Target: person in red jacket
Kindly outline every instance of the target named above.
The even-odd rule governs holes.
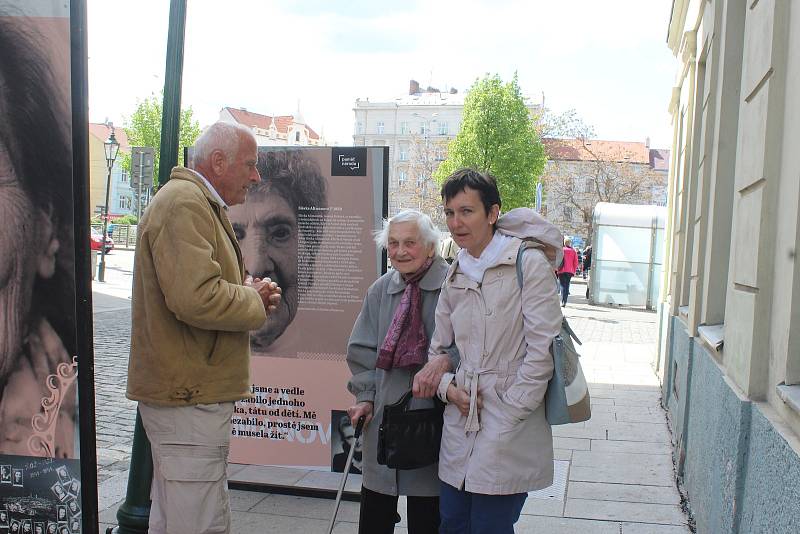
[[[561,301],[561,306],[565,308],[568,298],[571,279],[575,274],[578,264],[577,252],[572,247],[572,242],[570,238],[565,238],[563,250],[564,256],[563,263],[557,272],[560,285]]]

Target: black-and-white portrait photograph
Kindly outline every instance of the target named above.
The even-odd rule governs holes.
[[[267,147],[260,147],[257,166],[262,181],[251,187],[245,203],[230,207],[228,212],[233,228],[242,250],[247,273],[256,279],[268,277],[282,288],[282,298],[277,310],[271,314],[262,328],[251,333],[251,347],[254,354],[268,353],[272,356],[292,356],[284,348],[293,343],[286,341],[292,331],[290,326],[297,313],[300,292],[313,284],[313,275],[300,276],[298,272],[298,253],[304,264],[304,272],[312,273],[323,234],[324,217],[313,218],[313,223],[298,225],[298,213],[302,207],[326,208],[327,204],[327,183],[317,162],[301,150],[271,150]]]
[[[24,473],[23,469],[19,468],[12,468],[12,482],[13,486],[18,487],[22,487],[24,484]]]
[[[63,486],[61,482],[55,482],[51,487],[53,494],[57,497],[59,501],[65,501],[68,495]]]
[[[355,431],[348,416],[346,411],[334,410],[331,413],[331,471],[343,473],[345,467],[348,455],[354,444],[356,448],[353,454],[353,458],[349,473],[358,474],[362,474],[361,467],[362,459],[361,440],[356,443],[354,437]]]
[[[62,485],[71,482],[72,478],[67,467],[62,465],[56,469],[57,475],[58,473],[59,480]]]
[[[58,526],[57,522],[48,521],[46,529],[46,533],[49,534],[57,534]]]
[[[78,518],[72,518],[70,522],[70,529],[73,534],[76,534],[81,532],[81,520]]]
[[[65,505],[58,505],[57,508],[57,520],[58,522],[62,522],[67,520],[67,506]]]
[[[32,417],[45,413],[41,402],[52,395],[47,378],[58,375],[59,364],[70,364],[76,351],[72,165],[70,90],[69,19],[20,16],[31,3],[18,0],[0,3],[0,187],[0,211],[3,221],[0,231],[0,316],[16,318],[0,324],[0,454],[69,458],[75,457],[76,396],[74,383],[60,392],[62,402],[48,409],[47,418],[56,422],[51,432],[40,432],[33,426]],[[41,147],[47,147],[47,157],[42,157]]]
[[[81,514],[81,510],[80,505],[76,499],[72,499],[67,502],[67,506],[71,517],[73,517]]]
[[[80,493],[80,480],[73,478],[68,485],[67,490],[72,496],[77,497]]]
[[[0,484],[12,484],[11,465],[0,465]]]
[[[59,524],[58,534],[71,534],[69,528],[70,527],[66,524]]]
[[[1,511],[0,509],[0,528],[7,528],[9,525],[9,515],[7,510],[6,509],[2,509]]]
[[[34,525],[34,534],[45,534],[46,530],[46,526],[45,522],[35,522]]]
[[[21,524],[19,520],[13,519],[12,519],[10,523],[9,532],[12,534],[20,534],[21,530]]]
[[[25,534],[32,534],[33,530],[33,523],[31,519],[26,519],[22,521],[22,533]]]

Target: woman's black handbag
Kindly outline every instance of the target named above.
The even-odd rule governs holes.
[[[379,464],[395,469],[409,470],[424,467],[438,462],[440,444],[442,433],[444,404],[434,396],[435,407],[409,410],[408,406],[412,398],[412,392],[408,391],[400,400],[393,404],[384,406],[383,411],[383,419],[378,432],[378,443],[377,460]]]

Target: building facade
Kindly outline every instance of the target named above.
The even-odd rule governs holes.
[[[106,188],[108,177],[108,169],[105,157],[104,142],[109,138],[113,125],[100,123],[89,123],[89,171],[91,216],[102,214],[105,208]],[[128,172],[122,169],[122,154],[130,153],[130,149],[126,134],[123,128],[114,128],[115,137],[120,145],[119,152],[112,168],[108,210],[111,217],[117,217],[136,214],[135,197],[136,193],[131,189]]]
[[[453,89],[442,91],[432,87],[422,89],[415,80],[410,80],[408,94],[389,99],[357,99],[353,110],[355,117],[353,141],[355,146],[388,146],[390,155],[389,188],[389,217],[403,209],[414,208],[429,214],[441,229],[446,230],[444,222],[438,184],[432,178],[433,173],[446,158],[448,143],[455,138],[461,127],[465,95]],[[539,106],[528,105],[532,113],[539,112]]]
[[[242,108],[225,107],[220,111],[219,120],[225,122],[242,124],[251,128],[255,134],[258,146],[324,146],[324,141],[320,135],[305,123],[305,119],[299,112],[294,115],[278,116],[270,116],[252,112]]]
[[[544,203],[541,211],[552,222],[558,226],[565,235],[578,236],[588,244],[592,238],[592,218],[595,205],[600,202],[646,205],[666,205],[669,161],[669,150],[650,149],[649,142],[633,142],[569,139],[543,139],[548,159],[542,178]]]
[[[677,59],[677,75],[670,105],[674,128],[669,181],[666,266],[662,289],[659,371],[663,376],[663,399],[674,435],[676,469],[700,533],[797,532],[800,521],[800,267],[797,257],[800,246],[800,80],[800,6],[787,0],[674,0],[666,42]]]

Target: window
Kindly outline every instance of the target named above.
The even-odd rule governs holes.
[[[378,121],[376,124],[376,128],[377,134],[384,134],[385,125],[383,121]]]
[[[564,206],[563,209],[564,219],[567,221],[572,221],[572,208],[569,206]]]
[[[128,175],[127,171],[123,170],[122,169],[120,176],[120,181],[124,183],[127,182],[128,182]]]
[[[425,135],[429,132],[427,132],[426,123],[424,122],[420,122],[420,133],[421,135]]]
[[[399,161],[407,161],[408,157],[408,149],[407,145],[403,145],[401,144],[399,148]]]
[[[118,201],[118,208],[121,209],[130,209],[131,204],[131,200],[125,196],[124,195],[120,195]]]
[[[417,186],[420,187],[425,183],[427,178],[426,177],[425,175],[418,175],[417,178]]]
[[[407,178],[407,174],[405,170],[399,170],[398,173],[398,183],[401,187],[402,186],[406,183]]]
[[[300,133],[301,132],[297,131],[295,133],[295,140],[296,142],[300,142]]]
[[[447,122],[439,122],[438,124],[439,126],[438,131],[439,135],[449,135],[448,124]]]
[[[356,134],[360,134],[359,135],[364,133],[363,128],[363,124],[361,121],[357,121],[356,124]]]
[[[404,121],[400,123],[400,132],[398,132],[402,135],[407,135],[409,132],[408,122]]]

